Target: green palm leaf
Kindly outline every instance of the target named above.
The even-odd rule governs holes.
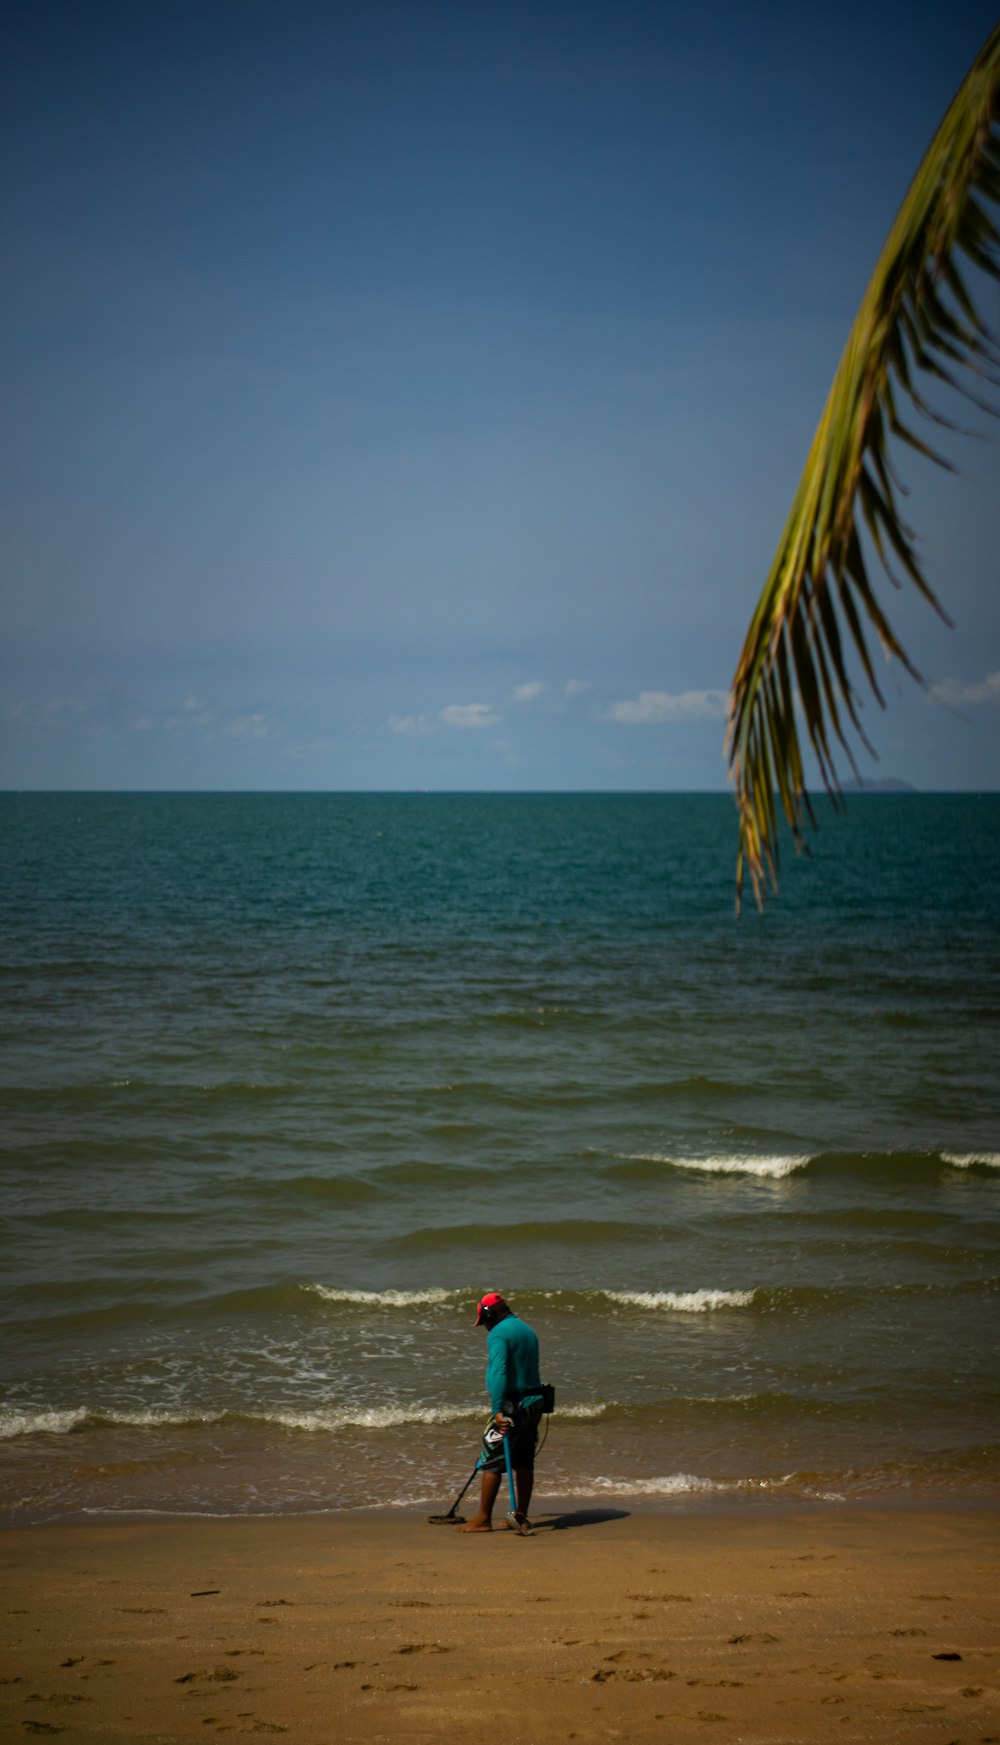
[[[923,159],[883,248],[844,350],[768,577],[744,643],[731,690],[727,750],[739,811],[737,907],[747,871],[759,904],[777,874],[779,817],[783,812],[799,847],[811,809],[804,773],[804,742],[811,746],[824,784],[836,802],[840,788],[833,755],[839,746],[857,775],[849,733],[870,749],[861,725],[849,667],[857,656],[874,696],[883,704],[865,634],[873,628],[884,650],[920,679],[878,603],[869,572],[872,548],[892,581],[898,569],[945,616],[921,570],[912,532],[902,519],[888,445],[892,437],[949,466],[901,417],[900,401],[942,424],[948,423],[928,406],[916,384],[921,374],[968,393],[963,365],[988,376],[999,356],[962,275],[968,265],[1000,278],[1000,237],[990,209],[1000,201],[1000,24],[974,63]]]

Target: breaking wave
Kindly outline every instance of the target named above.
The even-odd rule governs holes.
[[[681,1157],[660,1153],[622,1154],[620,1162],[662,1166],[677,1169],[711,1174],[744,1175],[764,1179],[779,1180],[805,1169],[812,1160],[809,1154],[759,1156],[746,1154],[721,1155],[701,1158]]]
[[[431,1288],[408,1291],[396,1289],[377,1291],[331,1287],[311,1282],[302,1288],[318,1295],[326,1301],[348,1303],[366,1307],[405,1308],[438,1304],[460,1299],[468,1299],[472,1293],[462,1289]]]
[[[86,1429],[127,1428],[162,1430],[210,1426],[271,1425],[307,1432],[327,1432],[348,1429],[387,1429],[410,1424],[443,1424],[484,1417],[482,1404],[451,1407],[429,1406],[418,1402],[404,1405],[330,1407],[313,1410],[201,1411],[194,1408],[172,1411],[151,1409],[135,1411],[80,1407],[63,1410],[44,1408],[3,1409],[0,1413],[0,1441],[29,1435],[66,1435]],[[588,1415],[585,1411],[565,1415]]]
[[[647,1309],[692,1313],[705,1312],[725,1308],[750,1306],[757,1292],[749,1290],[700,1289],[686,1292],[658,1291],[646,1292],[603,1290],[600,1294],[609,1300],[620,1304]]]

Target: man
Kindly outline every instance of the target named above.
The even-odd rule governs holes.
[[[458,1530],[465,1532],[492,1531],[492,1512],[506,1469],[504,1435],[508,1436],[516,1490],[516,1518],[519,1525],[529,1528],[528,1513],[533,1485],[534,1456],[543,1400],[540,1378],[538,1338],[530,1326],[515,1315],[499,1292],[487,1292],[477,1306],[476,1325],[487,1329],[486,1385],[490,1400],[491,1416],[484,1434],[479,1466],[482,1475],[480,1508],[475,1518]]]

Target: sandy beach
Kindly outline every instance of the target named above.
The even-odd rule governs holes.
[[[603,1740],[798,1742],[897,1740],[978,1745],[1000,1738],[996,1513],[988,1511],[861,1511],[671,1515],[552,1507],[547,1501],[531,1540],[506,1532],[470,1537],[410,1515],[155,1522],[13,1529],[1,1541],[6,1621],[0,1703],[4,1738],[63,1735],[66,1740],[203,1740],[218,1734],[286,1735],[303,1745],[408,1739]]]

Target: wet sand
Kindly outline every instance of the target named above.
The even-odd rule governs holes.
[[[386,1741],[634,1741],[817,1745],[865,1740],[977,1745],[1000,1740],[998,1513],[991,1511],[858,1511],[683,1515],[554,1508],[547,1503],[531,1540],[506,1532],[468,1536],[408,1514],[15,1528],[0,1536],[4,1616],[0,1735],[9,1740],[60,1736],[66,1741],[208,1740],[220,1735],[284,1735],[299,1745]]]

